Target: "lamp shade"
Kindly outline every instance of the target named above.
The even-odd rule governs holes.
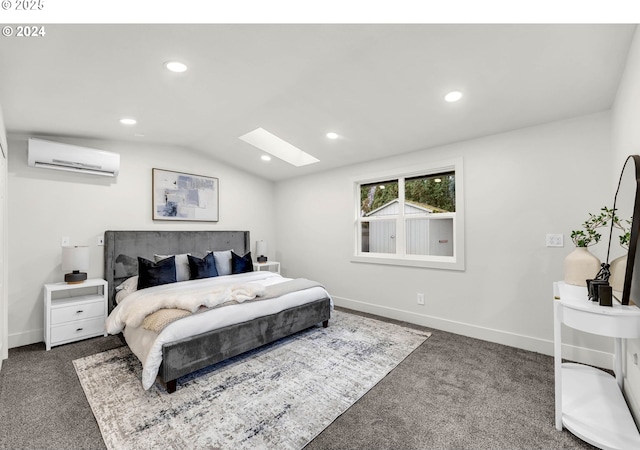
[[[72,271],[72,273],[67,273],[64,280],[68,283],[80,283],[87,279],[87,274],[83,272],[89,269],[89,247],[83,246],[74,246],[72,247],[62,247],[62,269],[65,271]]]
[[[268,249],[267,242],[264,240],[259,240],[257,241],[256,242],[256,254],[258,255],[257,260],[259,262],[266,262],[267,260],[266,254],[267,254]]]

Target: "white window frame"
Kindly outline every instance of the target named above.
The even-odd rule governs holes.
[[[462,158],[423,164],[402,169],[395,169],[357,177],[352,180],[354,192],[354,251],[351,261],[355,262],[456,270],[464,270],[464,185],[463,162]],[[440,173],[455,171],[455,199],[456,209],[455,213],[421,214],[405,214],[403,205],[405,200],[404,179],[413,177]],[[421,218],[427,218],[431,220],[438,220],[453,218],[453,256],[413,255],[406,253],[406,221]],[[400,207],[397,215],[374,217],[361,217],[361,209],[360,186],[379,182],[398,180],[398,198]],[[366,222],[372,222],[380,220],[391,220],[395,218],[396,222],[396,254],[384,253],[362,252],[361,223]]]

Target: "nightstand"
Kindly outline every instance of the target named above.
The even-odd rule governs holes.
[[[271,271],[280,274],[280,262],[276,261],[268,261],[264,263],[253,262],[253,270],[256,271],[263,271],[263,269],[267,271]]]
[[[63,282],[44,285],[44,299],[45,303],[44,316],[44,330],[46,350],[50,350],[54,346],[101,335],[106,336],[105,323],[107,312],[108,283],[102,279],[88,279],[82,283],[74,284],[68,284]],[[96,292],[87,294],[79,290],[88,290],[93,288]],[[73,296],[74,293],[79,295]]]

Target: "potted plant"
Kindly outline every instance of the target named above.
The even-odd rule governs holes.
[[[586,280],[594,278],[600,269],[601,265],[600,260],[587,249],[599,242],[601,238],[598,228],[606,226],[614,217],[613,210],[606,207],[603,207],[598,215],[589,213],[589,218],[582,224],[582,228],[571,232],[571,239],[576,247],[575,250],[566,257],[564,263],[564,281],[568,284],[580,286],[586,286]]]

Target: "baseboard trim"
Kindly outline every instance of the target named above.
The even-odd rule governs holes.
[[[18,333],[9,334],[8,339],[9,339],[8,346],[9,349],[37,343],[44,341],[44,329],[37,329],[35,330],[30,330]]]
[[[518,334],[436,317],[407,311],[391,307],[373,304],[343,297],[332,296],[335,305],[342,307],[419,325],[482,340],[501,344],[534,352],[553,356],[553,341]],[[562,356],[566,359],[607,369],[613,369],[613,354],[596,350],[571,345],[563,344]]]
[[[474,338],[553,356],[553,341],[503,331],[417,313],[342,297],[332,296],[335,305],[342,307],[411,323]],[[571,345],[563,344],[563,358],[582,363],[612,370],[613,366],[614,354]],[[8,349],[37,343],[43,341],[44,329],[36,329],[9,335]]]

